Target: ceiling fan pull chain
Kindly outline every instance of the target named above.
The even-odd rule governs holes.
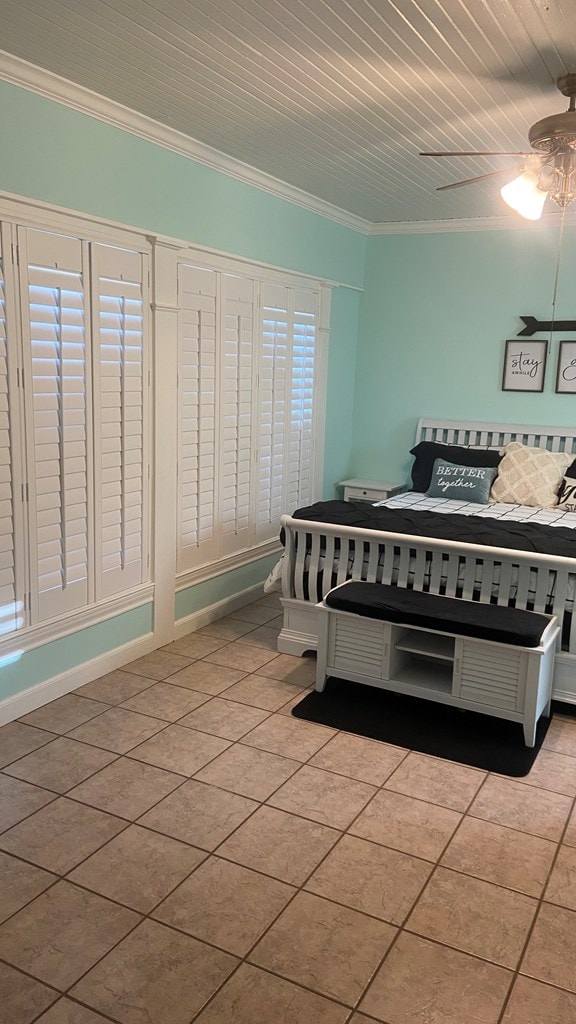
[[[561,260],[561,253],[563,241],[566,208],[562,206],[561,215],[556,264],[553,291],[552,306],[548,347],[548,354],[551,354],[551,350],[554,327],[556,311],[556,305],[558,288],[560,264]]]

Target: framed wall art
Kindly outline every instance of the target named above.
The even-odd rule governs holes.
[[[504,365],[502,383],[502,391],[543,392],[548,341],[521,339],[506,340],[505,345]]]
[[[556,380],[556,393],[563,393],[576,394],[576,341],[561,341],[559,344],[557,369]]]

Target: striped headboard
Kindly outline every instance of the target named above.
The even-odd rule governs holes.
[[[466,445],[474,445],[497,449],[513,441],[518,441],[528,446],[539,447],[556,452],[576,453],[576,428],[541,425],[506,424],[464,421],[453,421],[429,419],[420,419],[416,430],[416,443],[423,441],[434,441]]]

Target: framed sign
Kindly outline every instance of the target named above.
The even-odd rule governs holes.
[[[556,393],[565,393],[576,394],[576,341],[561,341],[559,345],[556,381]]]
[[[540,341],[522,339],[506,340],[502,386],[502,390],[507,391],[542,392],[544,387],[544,381],[548,340]]]

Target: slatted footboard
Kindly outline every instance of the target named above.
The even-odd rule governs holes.
[[[282,520],[285,533],[283,577],[284,626],[279,639],[279,650],[297,655],[316,648],[317,636],[315,606],[332,587],[349,579],[383,583],[446,596],[556,614],[561,626],[561,645],[557,652],[559,691],[569,690],[571,696],[562,698],[576,701],[576,615],[571,614],[576,587],[576,559],[427,538],[316,523],[285,516]]]

